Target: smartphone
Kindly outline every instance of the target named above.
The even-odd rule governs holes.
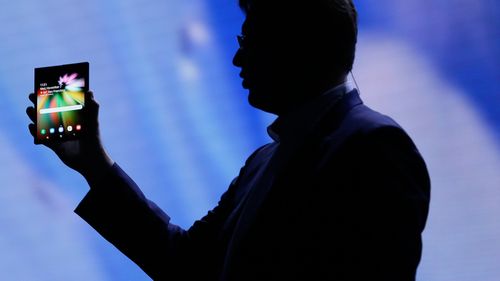
[[[78,139],[85,133],[85,100],[89,87],[89,62],[79,63],[37,68],[34,69],[34,92],[37,96],[35,105],[36,111],[36,127],[35,144],[64,141]]]

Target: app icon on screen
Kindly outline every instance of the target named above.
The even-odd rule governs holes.
[[[67,131],[71,132],[73,129],[73,127],[72,126],[68,126],[67,129]]]
[[[44,135],[46,134],[46,129],[41,129],[41,134]]]
[[[64,129],[61,125],[58,130],[61,134],[64,130]]]
[[[79,131],[81,130],[81,125],[77,124],[79,125],[76,125],[76,130]]]
[[[49,131],[51,134],[55,133],[55,129],[54,128],[50,128]]]

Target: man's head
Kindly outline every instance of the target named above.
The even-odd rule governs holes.
[[[271,113],[280,114],[343,81],[353,65],[357,35],[357,13],[351,0],[240,0],[240,6],[247,16],[242,28],[242,35],[239,39],[240,47],[234,58],[233,63],[242,69],[241,74],[244,87],[249,89],[249,103],[255,107]]]

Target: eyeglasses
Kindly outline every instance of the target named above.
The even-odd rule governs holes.
[[[245,44],[246,38],[246,36],[244,35],[237,35],[237,39],[239,46],[240,49],[244,49],[246,42]]]

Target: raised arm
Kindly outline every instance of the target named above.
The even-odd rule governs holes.
[[[237,185],[237,180],[233,181],[229,189],[222,197],[218,205],[203,218],[195,223],[188,231],[170,223],[170,218],[152,202],[147,199],[134,182],[108,155],[104,149],[100,139],[98,118],[99,106],[93,97],[92,92],[88,92],[86,106],[87,134],[81,139],[45,145],[56,153],[63,163],[83,175],[89,184],[90,190],[75,211],[104,237],[137,264],[153,279],[192,280],[209,279],[217,273],[217,264],[221,257],[217,243],[218,234],[228,214],[232,209],[232,191]],[[31,106],[26,111],[33,123],[35,119],[35,108]],[[32,122],[29,126],[30,134],[35,135],[35,126]],[[34,104],[36,96],[32,93],[29,98]]]
[[[232,209],[231,193],[237,182],[236,178],[228,190],[222,197],[218,205],[203,218],[195,223],[189,230],[185,230],[178,226],[170,223],[170,217],[166,214],[152,202],[147,199],[136,185],[116,163],[103,178],[93,184],[92,188],[76,209],[75,212],[91,225],[100,234],[144,270],[153,280],[210,280],[215,278],[222,263],[218,238],[219,233],[226,218]]]

